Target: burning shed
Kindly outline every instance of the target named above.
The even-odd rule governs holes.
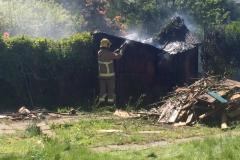
[[[136,101],[140,96],[145,95],[145,102],[149,103],[156,100],[161,96],[166,94],[173,86],[182,84],[193,77],[197,77],[198,71],[198,43],[197,41],[187,28],[181,18],[177,17],[172,19],[170,23],[165,27],[161,31],[157,37],[155,37],[151,43],[143,43],[136,41],[130,40],[123,52],[123,57],[115,63],[116,79],[116,88],[117,100],[119,104],[127,104],[130,100]],[[94,42],[99,46],[99,43],[102,38],[108,38],[113,44],[110,50],[115,50],[128,39],[98,32],[93,35]]]
[[[160,57],[158,63],[160,82],[170,87],[174,85],[178,85],[193,80],[191,79],[198,76],[198,50],[199,42],[195,36],[191,33],[184,23],[184,20],[179,17],[173,17],[170,22],[166,25],[154,39],[154,44],[161,48],[164,57]]]
[[[144,94],[152,96],[149,97],[157,97],[158,94],[154,95],[153,89],[157,82],[157,67],[158,55],[161,54],[161,50],[149,44],[145,44],[135,41],[129,41],[124,51],[123,56],[120,60],[115,63],[116,81],[116,89],[117,99],[118,103],[128,103],[131,97],[135,100]],[[116,49],[127,40],[123,38],[118,37],[104,33],[95,33],[93,38],[98,47],[99,43],[102,38],[107,38],[111,41],[113,45],[112,44],[111,51]]]

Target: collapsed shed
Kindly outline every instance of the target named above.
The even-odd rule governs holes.
[[[158,66],[160,70],[159,75],[161,83],[170,87],[176,85],[182,84],[188,81],[192,81],[192,78],[196,78],[198,75],[198,56],[199,42],[196,37],[192,34],[184,23],[184,20],[179,17],[173,17],[170,21],[160,32],[154,39],[154,44],[159,46],[163,53],[163,57],[161,57],[158,63]]]
[[[145,95],[145,102],[150,103],[159,99],[159,97],[166,94],[173,86],[180,85],[198,76],[198,42],[194,36],[190,32],[185,25],[183,20],[179,17],[175,17],[163,28],[158,36],[154,38],[151,43],[143,43],[136,41],[130,40],[123,52],[123,57],[115,63],[116,79],[116,91],[118,104],[126,104],[131,100],[136,101],[143,95]],[[113,44],[111,48],[112,51],[116,49],[128,39],[99,32],[93,34],[93,38],[96,45],[99,46],[100,40],[103,38],[108,38]],[[96,48],[96,54],[98,49]]]

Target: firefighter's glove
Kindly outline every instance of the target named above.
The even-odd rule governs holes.
[[[119,48],[114,51],[114,52],[119,54],[121,50]]]

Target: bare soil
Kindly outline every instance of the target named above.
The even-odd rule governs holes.
[[[18,132],[22,132],[25,131],[28,126],[33,123],[37,123],[35,124],[40,127],[41,131],[49,136],[54,136],[54,133],[51,131],[50,126],[53,124],[64,124],[73,122],[77,122],[80,119],[107,119],[118,118],[116,117],[103,115],[99,115],[86,113],[80,113],[74,116],[65,115],[63,114],[49,113],[49,115],[43,120],[23,120],[15,121],[5,118],[0,119],[0,135],[9,134],[14,134]]]
[[[111,118],[122,119],[112,116],[101,115],[87,114],[80,114],[76,116],[72,116],[64,115],[59,116],[58,114],[53,114],[49,116],[44,120],[34,121],[30,120],[14,121],[7,119],[0,119],[0,135],[9,134],[14,134],[19,132],[23,132],[29,125],[30,124],[34,122],[35,123],[40,127],[42,132],[47,135],[51,137],[55,135],[55,133],[51,131],[50,125],[55,124],[64,124],[78,121],[81,119],[113,119]],[[111,145],[97,146],[91,147],[91,150],[95,152],[107,152],[116,151],[137,150],[141,150],[150,148],[155,147],[164,147],[168,146],[172,144],[176,144],[189,142],[195,140],[201,140],[210,136],[203,136],[195,136],[193,137],[186,138],[171,140],[167,140],[157,141],[149,143],[139,144],[131,144],[115,145]],[[240,136],[240,132],[236,131],[229,131],[227,132],[222,132],[221,134],[213,135],[211,137],[235,136]],[[108,133],[123,132],[122,130],[118,130],[111,129],[107,130],[98,130],[99,134],[104,133]],[[162,131],[138,131],[139,134],[148,134],[152,136],[152,135],[160,133]]]
[[[69,116],[54,114],[50,114],[50,115],[45,117],[47,118],[43,120],[25,120],[13,121],[9,119],[0,119],[0,135],[7,134],[16,134],[14,133],[25,131],[28,126],[33,123],[37,123],[35,124],[40,127],[41,131],[49,136],[54,136],[54,134],[55,133],[51,132],[50,126],[53,124],[63,124],[73,122],[78,120],[80,116]]]

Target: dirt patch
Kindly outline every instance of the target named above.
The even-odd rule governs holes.
[[[52,131],[50,127],[54,124],[60,125],[58,124],[64,124],[68,123],[77,122],[81,119],[119,119],[118,117],[103,115],[92,114],[81,112],[82,113],[78,113],[78,115],[74,116],[62,115],[53,113],[49,113],[49,116],[46,116],[46,119],[42,120],[25,120],[13,121],[9,119],[3,119],[5,118],[0,119],[0,135],[7,134],[14,134],[17,132],[23,132],[30,124],[35,123],[36,123],[36,125],[40,127],[41,131],[45,134],[49,136],[53,136],[55,135]]]
[[[155,142],[144,144],[132,144],[118,145],[114,145],[100,146],[91,148],[92,151],[97,152],[104,152],[119,151],[134,150],[138,151],[137,150],[149,149],[148,148],[160,146],[165,146],[169,144],[169,142],[165,141],[157,141],[159,142]]]
[[[55,134],[51,131],[50,126],[53,124],[63,124],[73,122],[75,122],[79,120],[80,116],[61,116],[58,118],[53,118],[49,116],[44,120],[40,120],[36,121],[32,120],[14,121],[6,119],[4,119],[0,120],[0,135],[7,134],[13,134],[17,132],[21,132],[25,130],[30,124],[35,123],[36,123],[36,125],[40,127],[41,131],[49,136],[53,136]]]
[[[203,140],[207,138],[215,138],[235,136],[240,136],[240,132],[232,131],[228,132],[226,132],[221,134],[217,134],[212,136],[198,136],[186,138],[178,139],[170,141],[158,141],[149,143],[141,144],[133,144],[115,145],[109,145],[93,147],[90,149],[95,152],[105,152],[122,151],[132,150],[137,151],[147,149],[154,147],[166,147],[170,145],[177,144],[185,143],[190,142],[196,140]]]

